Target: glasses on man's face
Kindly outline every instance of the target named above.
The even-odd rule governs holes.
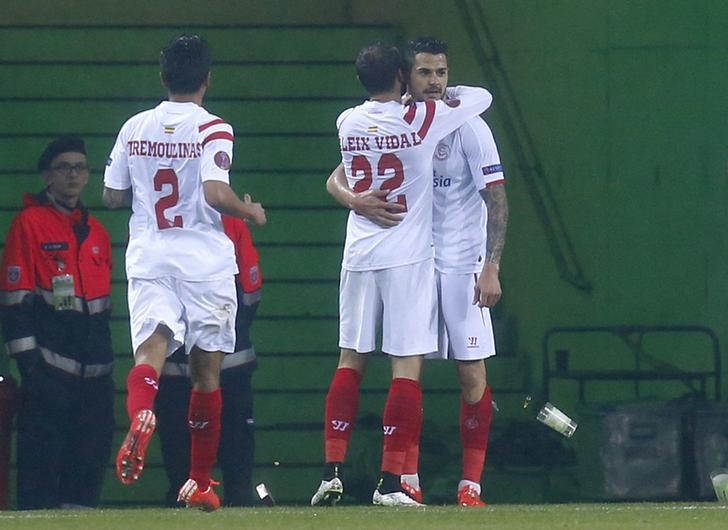
[[[69,164],[71,163],[61,163],[49,168],[62,176],[70,176],[74,170],[78,174],[84,174],[89,172],[89,166],[85,163]]]

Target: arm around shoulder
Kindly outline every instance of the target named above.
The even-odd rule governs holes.
[[[446,103],[450,106],[462,106],[468,109],[477,109],[476,114],[480,114],[489,108],[493,100],[492,94],[485,88],[461,85],[453,87],[448,87],[446,91]]]

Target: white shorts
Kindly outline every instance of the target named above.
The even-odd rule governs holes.
[[[381,326],[381,350],[385,353],[396,356],[410,356],[426,354],[437,350],[437,314],[436,291],[433,260],[429,259],[418,263],[387,269],[371,271],[341,271],[339,308],[340,320],[340,333],[339,346],[363,353],[372,352],[376,347],[376,338]]]
[[[134,354],[143,342],[149,338],[160,323],[166,326],[173,333],[168,348],[167,357],[184,344],[187,355],[194,346],[207,351],[233,352],[235,345],[235,321],[237,309],[237,301],[234,276],[225,279],[203,282],[188,282],[169,277],[154,279],[130,278],[128,284],[128,299],[132,345]]]
[[[436,271],[439,308],[439,347],[437,353],[427,356],[432,359],[444,359],[451,358],[464,361],[484,359],[496,355],[493,330],[490,315],[489,308],[472,304],[476,279],[476,274],[447,274]]]

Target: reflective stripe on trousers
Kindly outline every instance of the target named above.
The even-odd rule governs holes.
[[[63,356],[44,347],[40,347],[41,352],[46,363],[65,372],[78,377],[89,378],[104,376],[110,374],[113,369],[113,363],[83,365],[82,363]]]

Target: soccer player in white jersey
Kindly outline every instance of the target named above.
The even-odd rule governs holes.
[[[486,379],[485,359],[496,354],[489,311],[500,299],[499,263],[504,245],[508,212],[503,173],[495,141],[488,125],[476,116],[442,140],[435,151],[433,162],[433,235],[439,304],[440,346],[436,357],[456,359],[461,390],[460,425],[462,447],[462,479],[458,486],[457,503],[463,506],[484,506],[480,496],[480,482],[484,465],[492,413],[492,397]],[[447,44],[437,39],[428,37],[415,40],[408,47],[408,91],[418,101],[435,101],[445,98],[448,77]],[[379,191],[351,192],[340,165],[328,180],[327,188],[338,201],[383,227],[396,226],[403,217],[399,205],[381,200],[387,195]],[[419,436],[417,442],[408,452],[402,478],[404,490],[415,499],[422,500],[418,474]]]
[[[236,303],[234,276],[237,272],[233,244],[223,231],[222,212],[261,225],[266,221],[264,208],[247,196],[241,201],[228,183],[233,151],[233,130],[225,121],[207,112],[201,105],[210,81],[210,54],[206,41],[195,35],[183,35],[170,42],[160,55],[161,79],[168,92],[168,100],[129,119],[120,130],[105,170],[104,203],[111,208],[132,205],[126,263],[132,343],[135,365],[127,379],[128,394],[127,409],[132,425],[119,451],[116,462],[118,479],[125,484],[136,482],[144,466],[145,451],[156,426],[153,405],[163,364],[167,356],[184,344],[187,350],[193,386],[189,407],[189,427],[191,435],[190,477],[179,492],[179,501],[207,511],[218,509],[220,502],[212,487],[211,471],[219,444],[221,403],[219,373],[224,353],[234,351]]]
[[[401,490],[401,477],[406,454],[418,432],[422,407],[422,397],[419,379],[423,356],[437,350],[437,299],[431,243],[432,217],[432,156],[438,141],[489,106],[492,96],[483,88],[457,87],[458,99],[421,102],[405,106],[401,104],[403,77],[401,56],[398,48],[376,43],[361,50],[356,61],[357,76],[371,97],[368,101],[341,114],[337,121],[343,166],[350,186],[357,191],[372,189],[388,191],[390,200],[407,210],[396,227],[386,229],[353,212],[349,214],[340,283],[340,359],[326,398],[325,425],[325,468],[322,482],[311,500],[311,505],[336,503],[344,490],[340,473],[357,413],[360,381],[370,353],[376,348],[375,337],[381,332],[381,350],[391,358],[392,379],[383,414],[384,440],[380,482],[373,494],[373,503],[388,506],[420,506]]]

